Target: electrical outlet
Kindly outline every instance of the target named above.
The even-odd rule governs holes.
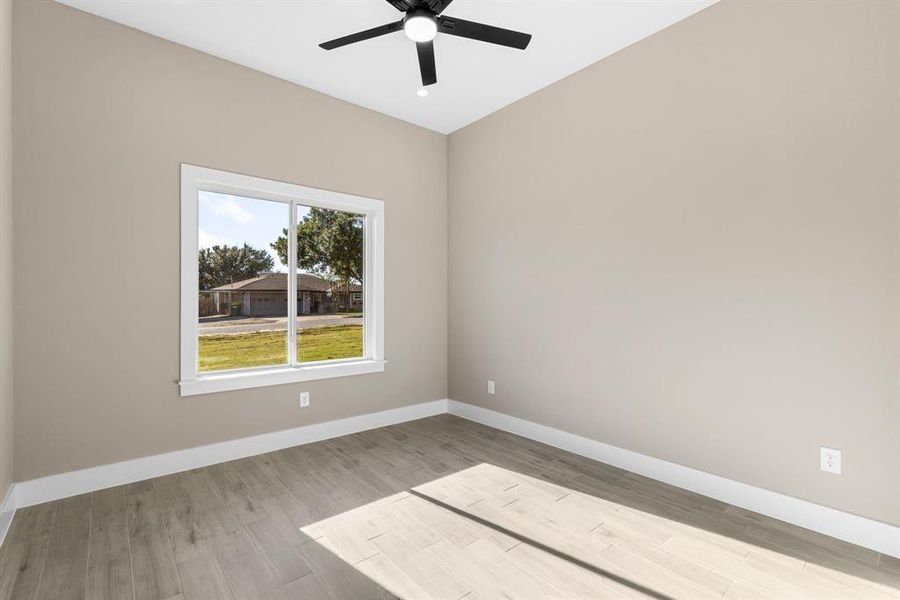
[[[493,380],[488,380],[487,386],[487,390],[488,394],[492,395],[495,394],[495,384]]]
[[[842,470],[841,459],[841,450],[825,447],[820,447],[820,470],[840,475]]]
[[[302,392],[300,395],[300,406],[301,408],[308,407],[310,402],[310,393],[308,392]]]

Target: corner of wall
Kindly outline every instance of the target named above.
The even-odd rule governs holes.
[[[12,124],[12,32],[13,2],[9,0],[0,0],[0,497],[12,490],[13,474],[13,354],[12,341],[13,337],[12,288],[13,284],[12,239],[13,233],[12,182],[12,156],[11,152]],[[5,505],[0,505],[0,540],[5,533],[3,516]]]

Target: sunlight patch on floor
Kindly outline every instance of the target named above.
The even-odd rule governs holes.
[[[301,528],[305,534],[390,592],[402,598],[629,598],[898,598],[898,590],[774,550],[525,475],[484,463]]]

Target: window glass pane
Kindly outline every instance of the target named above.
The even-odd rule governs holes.
[[[277,241],[284,236],[290,213],[289,204],[202,191],[199,195],[199,288],[198,368],[200,372],[283,365],[287,363],[288,310],[287,305],[287,268],[281,264],[277,251]]]
[[[297,294],[297,356],[301,363],[363,357],[363,283],[364,217],[357,214],[315,207],[297,206],[298,289]]]

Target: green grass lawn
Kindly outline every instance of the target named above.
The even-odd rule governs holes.
[[[204,335],[198,337],[199,353],[199,368],[200,372],[284,364],[286,360],[286,331],[265,331],[243,334]],[[301,330],[298,337],[298,354],[301,362],[362,357],[363,336],[362,325],[343,325]]]

